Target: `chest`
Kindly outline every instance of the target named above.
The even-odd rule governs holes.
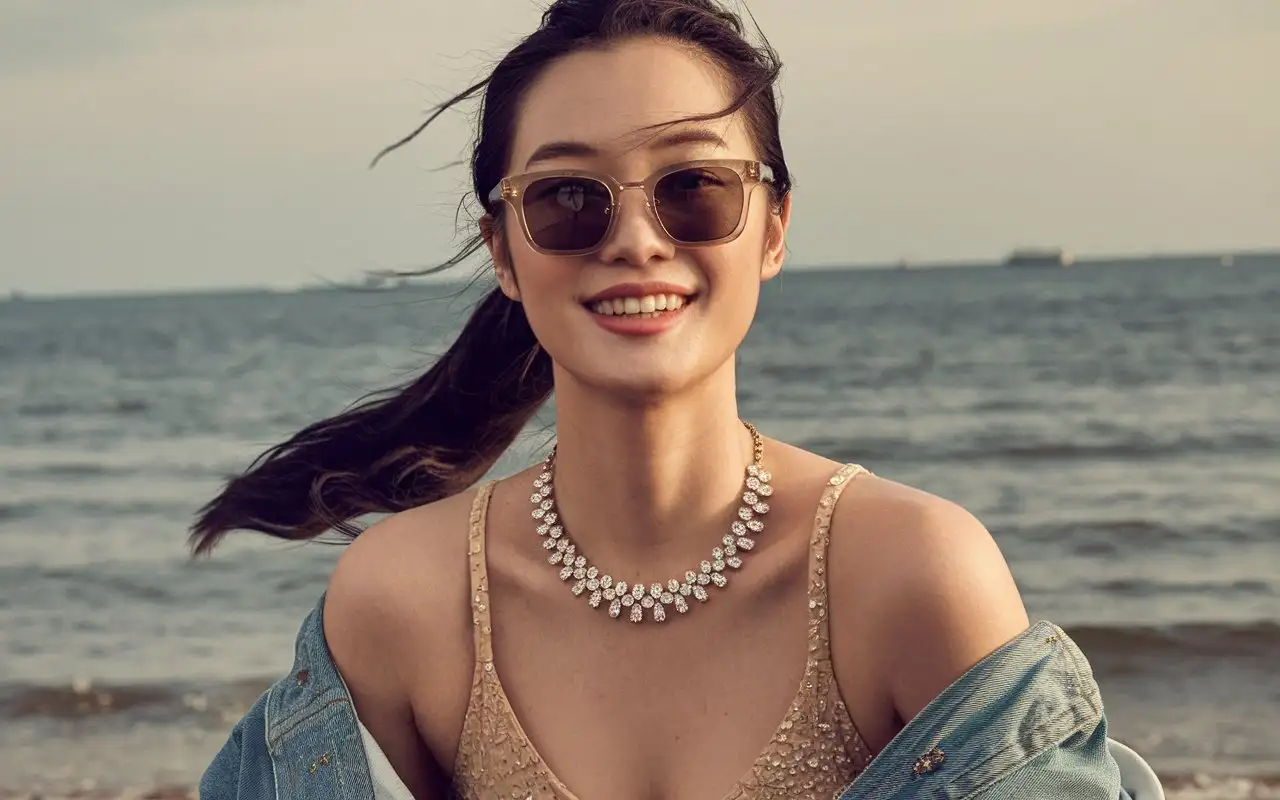
[[[806,714],[835,695],[828,681],[814,681],[805,561],[783,563],[736,597],[726,592],[661,625],[617,621],[577,604],[564,605],[563,593],[533,591],[491,575],[494,669],[486,676],[481,713],[490,719],[489,739],[510,742],[489,751],[491,758],[546,762],[543,776],[560,796],[721,799],[743,780],[780,735],[785,744],[798,720],[793,713],[799,704]]]

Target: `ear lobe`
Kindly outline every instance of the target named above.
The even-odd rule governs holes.
[[[767,219],[765,246],[762,263],[762,280],[768,280],[780,273],[786,258],[786,234],[789,227],[791,212],[791,195],[789,192],[782,200],[777,210],[770,213]]]
[[[501,230],[501,223],[486,214],[479,220],[480,236],[489,252],[500,288],[507,297],[518,303],[521,299],[519,288],[512,265],[510,249]]]

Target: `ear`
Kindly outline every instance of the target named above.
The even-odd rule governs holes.
[[[778,275],[782,269],[786,255],[786,236],[790,221],[792,202],[792,196],[789,191],[777,207],[770,209],[766,224],[765,250],[761,270],[761,281],[767,281]]]
[[[489,215],[485,215],[479,220],[480,235],[489,252],[500,288],[507,297],[516,302],[520,302],[521,297],[512,262],[510,249],[502,230],[502,224]]]

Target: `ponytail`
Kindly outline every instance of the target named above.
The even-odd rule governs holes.
[[[282,539],[306,540],[332,529],[354,538],[362,530],[352,521],[365,514],[401,511],[462,492],[484,476],[551,394],[553,386],[551,360],[537,343],[522,306],[494,288],[480,303],[453,344],[425,374],[405,387],[369,399],[347,411],[311,425],[258,457],[244,473],[231,479],[219,495],[202,508],[189,536],[195,554],[209,553],[227,533],[239,529],[259,531]]]

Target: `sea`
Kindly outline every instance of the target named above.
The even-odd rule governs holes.
[[[1064,625],[1090,659],[1107,704],[1112,735],[1138,750],[1162,776],[1172,798],[1280,797],[1280,254],[1081,261],[1068,269],[988,267],[793,271],[766,285],[758,317],[739,355],[741,412],[769,434],[957,501],[982,518],[1004,551],[1032,615]],[[276,542],[254,534],[235,535],[209,559],[192,560],[185,539],[196,509],[259,452],[309,422],[419,373],[447,345],[477,294],[463,286],[428,284],[374,292],[342,289],[20,299],[0,302],[0,797],[105,792],[152,786],[191,786],[258,692],[289,669],[296,627],[322,591],[341,546]],[[529,433],[495,469],[507,473],[533,461],[546,439]]]

